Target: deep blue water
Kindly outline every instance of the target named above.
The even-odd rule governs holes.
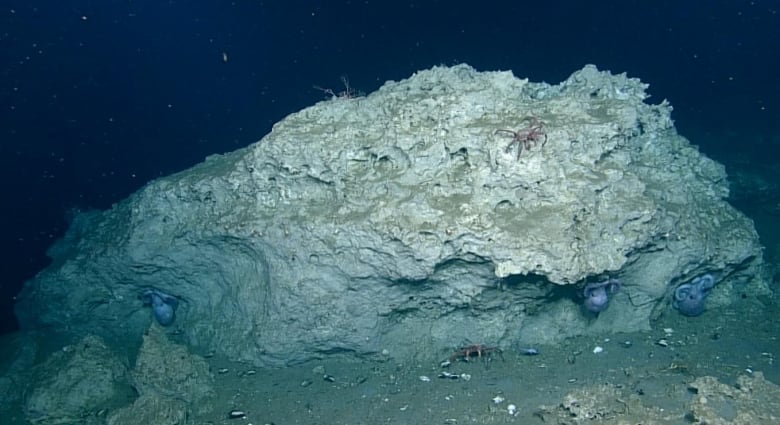
[[[674,117],[679,131],[713,157],[746,152],[759,161],[775,161],[780,125],[780,1],[681,1],[677,0],[565,1],[314,1],[76,0],[62,1],[3,1],[0,10],[0,160],[3,206],[0,210],[2,268],[0,272],[0,333],[14,330],[11,302],[23,283],[48,264],[44,250],[66,230],[66,213],[73,208],[108,208],[152,179],[191,167],[209,154],[231,151],[260,139],[280,118],[324,98],[313,85],[340,89],[340,77],[346,75],[354,88],[370,93],[387,80],[405,78],[418,69],[465,62],[481,70],[512,69],[517,76],[556,84],[587,63],[650,82],[651,103],[667,99],[675,106]]]

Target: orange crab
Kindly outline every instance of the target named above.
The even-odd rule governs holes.
[[[481,359],[484,357],[486,358],[493,353],[502,355],[502,351],[497,347],[493,347],[482,344],[472,344],[460,348],[450,356],[449,361],[452,362],[461,359],[468,362],[473,357]]]
[[[543,147],[547,140],[547,135],[544,130],[545,124],[536,117],[530,116],[522,120],[528,123],[526,127],[516,131],[505,129],[499,129],[494,132],[494,134],[505,133],[512,135],[513,139],[506,148],[507,153],[512,149],[514,145],[517,145],[517,158],[519,159],[523,149],[530,150],[531,146],[536,144],[541,141]]]

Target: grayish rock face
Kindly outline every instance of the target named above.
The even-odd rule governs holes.
[[[65,346],[62,350],[51,354],[46,361],[35,366],[27,380],[20,385],[25,391],[24,412],[29,422],[38,424],[97,423],[97,418],[90,420],[86,418],[95,416],[95,412],[120,405],[133,393],[127,382],[128,368],[105,344],[100,338],[88,334],[74,345]]]
[[[152,324],[145,334],[131,376],[133,387],[138,391],[138,396],[132,403],[110,413],[105,423],[109,425],[144,425],[156,423],[186,424],[189,417],[202,415],[209,412],[212,405],[211,401],[215,394],[213,388],[213,377],[209,371],[209,366],[203,358],[192,354],[184,347],[170,341],[161,328]]]
[[[675,286],[707,271],[721,276],[708,302],[709,313],[730,302],[734,291],[765,292],[761,250],[752,222],[725,202],[728,190],[724,168],[703,155],[673,129],[669,104],[647,105],[644,83],[587,66],[556,86],[516,78],[509,72],[477,72],[466,65],[422,71],[402,82],[389,82],[368,97],[331,99],[286,117],[260,142],[226,155],[214,156],[192,169],[155,181],[108,211],[84,215],[72,233],[52,249],[54,264],[26,285],[16,311],[23,326],[76,334],[97,333],[112,341],[138,341],[153,318],[136,296],[143,288],[156,287],[180,301],[172,328],[195,348],[262,365],[280,365],[335,354],[438,357],[465,341],[495,345],[554,343],[571,335],[647,329],[654,316],[668,310]],[[619,278],[623,285],[596,319],[583,311],[581,293],[587,283]]]

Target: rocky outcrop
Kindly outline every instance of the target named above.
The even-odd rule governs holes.
[[[146,288],[157,288],[179,300],[172,328],[198,349],[261,365],[281,365],[338,353],[369,355],[385,350],[395,356],[435,355],[439,349],[469,340],[506,345],[519,341],[554,342],[571,335],[646,329],[654,316],[670,310],[669,303],[674,287],[708,271],[719,281],[708,301],[710,309],[727,305],[735,292],[764,292],[761,250],[752,222],[725,202],[728,192],[725,171],[674,131],[668,103],[647,104],[644,83],[587,66],[559,85],[532,83],[506,72],[478,72],[464,65],[421,71],[404,82],[391,82],[364,98],[333,98],[286,117],[260,142],[230,154],[213,156],[192,169],[155,181],[108,211],[82,216],[73,232],[52,249],[54,264],[26,285],[16,311],[23,326],[77,334],[96,333],[110,340],[141,337],[153,314],[137,297]],[[582,309],[579,295],[586,282],[617,278],[623,286],[597,318]]]
[[[689,385],[689,390],[693,395],[689,408],[688,418],[692,424],[731,425],[772,424],[780,422],[780,387],[765,379],[762,372],[755,372],[750,375],[742,375],[736,378],[736,384],[726,384],[719,382],[717,378],[710,376],[699,377]]]
[[[24,402],[24,413],[30,422],[38,424],[51,424],[74,423],[95,424],[102,423],[101,415],[108,409],[122,405],[134,392],[127,381],[128,369],[126,364],[108,348],[102,339],[92,335],[88,335],[75,344],[66,346],[60,351],[54,353],[33,369],[29,379]]]
[[[780,418],[780,387],[766,380],[761,372],[755,372],[750,375],[741,375],[736,378],[736,384],[727,385],[719,382],[717,378],[710,376],[699,377],[688,384],[688,392],[690,399],[685,402],[685,411],[650,405],[635,392],[621,385],[603,384],[582,387],[569,392],[557,406],[540,406],[536,414],[546,422],[566,424],[606,423],[613,424],[669,424],[688,423],[702,425],[735,425],[776,424]]]
[[[186,424],[189,417],[210,413],[210,402],[214,395],[213,378],[204,359],[189,352],[184,346],[172,342],[159,325],[153,323],[143,337],[143,342],[131,368],[127,366],[128,360],[109,348],[100,337],[88,335],[75,344],[66,346],[50,354],[46,359],[19,378],[13,394],[25,394],[23,410],[27,420],[37,424],[60,424],[64,423],[142,425],[153,423]],[[13,400],[0,400],[0,406],[5,407]]]
[[[209,413],[211,406],[210,401],[214,396],[213,379],[205,359],[189,352],[185,347],[171,342],[159,326],[155,322],[146,333],[130,380],[139,394],[133,403],[111,412],[108,416],[106,423],[110,425],[144,425],[152,423],[183,424],[189,423],[188,418]]]

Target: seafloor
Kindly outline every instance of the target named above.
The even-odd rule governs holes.
[[[728,309],[712,310],[697,318],[686,318],[672,311],[657,322],[653,331],[615,335],[602,338],[575,338],[555,346],[539,346],[540,355],[528,356],[512,351],[469,362],[458,361],[443,369],[438,363],[407,363],[392,361],[322,361],[281,369],[260,369],[215,358],[209,359],[216,381],[212,413],[204,417],[189,418],[192,424],[471,424],[504,423],[527,424],[602,423],[690,423],[692,400],[699,395],[690,387],[697,377],[713,376],[726,385],[735,385],[738,377],[761,372],[769,382],[780,383],[780,371],[774,357],[780,352],[776,319],[779,312],[775,300],[754,298],[746,293],[744,298]],[[2,424],[27,424],[18,407],[3,413]],[[232,409],[246,412],[246,418],[227,418]],[[439,378],[444,372],[469,378]],[[728,406],[735,412],[724,412],[725,417],[736,415],[736,406]],[[510,403],[518,408],[513,416],[508,413]],[[604,348],[600,353],[593,353],[596,346]],[[445,360],[450,353],[442,352],[440,357]]]
[[[770,382],[780,382],[780,371],[774,357],[780,353],[780,343],[777,339],[777,305],[770,300],[758,300],[745,293],[745,298],[728,309],[708,312],[698,318],[686,318],[675,313],[667,315],[657,322],[654,331],[616,335],[602,338],[576,338],[559,345],[538,347],[542,354],[529,356],[510,351],[481,361],[457,362],[445,369],[438,364],[399,363],[394,361],[361,363],[332,361],[318,362],[280,370],[258,370],[256,374],[245,374],[251,367],[212,359],[214,370],[229,369],[217,377],[219,395],[212,415],[201,422],[218,424],[236,423],[226,418],[231,409],[246,411],[246,422],[256,424],[421,424],[515,423],[522,424],[578,423],[582,420],[606,423],[648,423],[648,410],[632,408],[637,402],[672,423],[686,423],[692,398],[698,395],[689,385],[698,377],[713,376],[723,383],[733,385],[739,376],[761,371]],[[566,409],[567,395],[583,389],[611,392],[601,409],[594,409],[593,418],[578,418]],[[470,375],[470,380],[438,378],[444,372]],[[517,407],[516,415],[510,415],[507,410],[511,403]],[[596,346],[603,347],[603,352],[593,354]],[[565,422],[565,415],[572,415],[571,422]],[[450,353],[441,353],[444,360]]]

